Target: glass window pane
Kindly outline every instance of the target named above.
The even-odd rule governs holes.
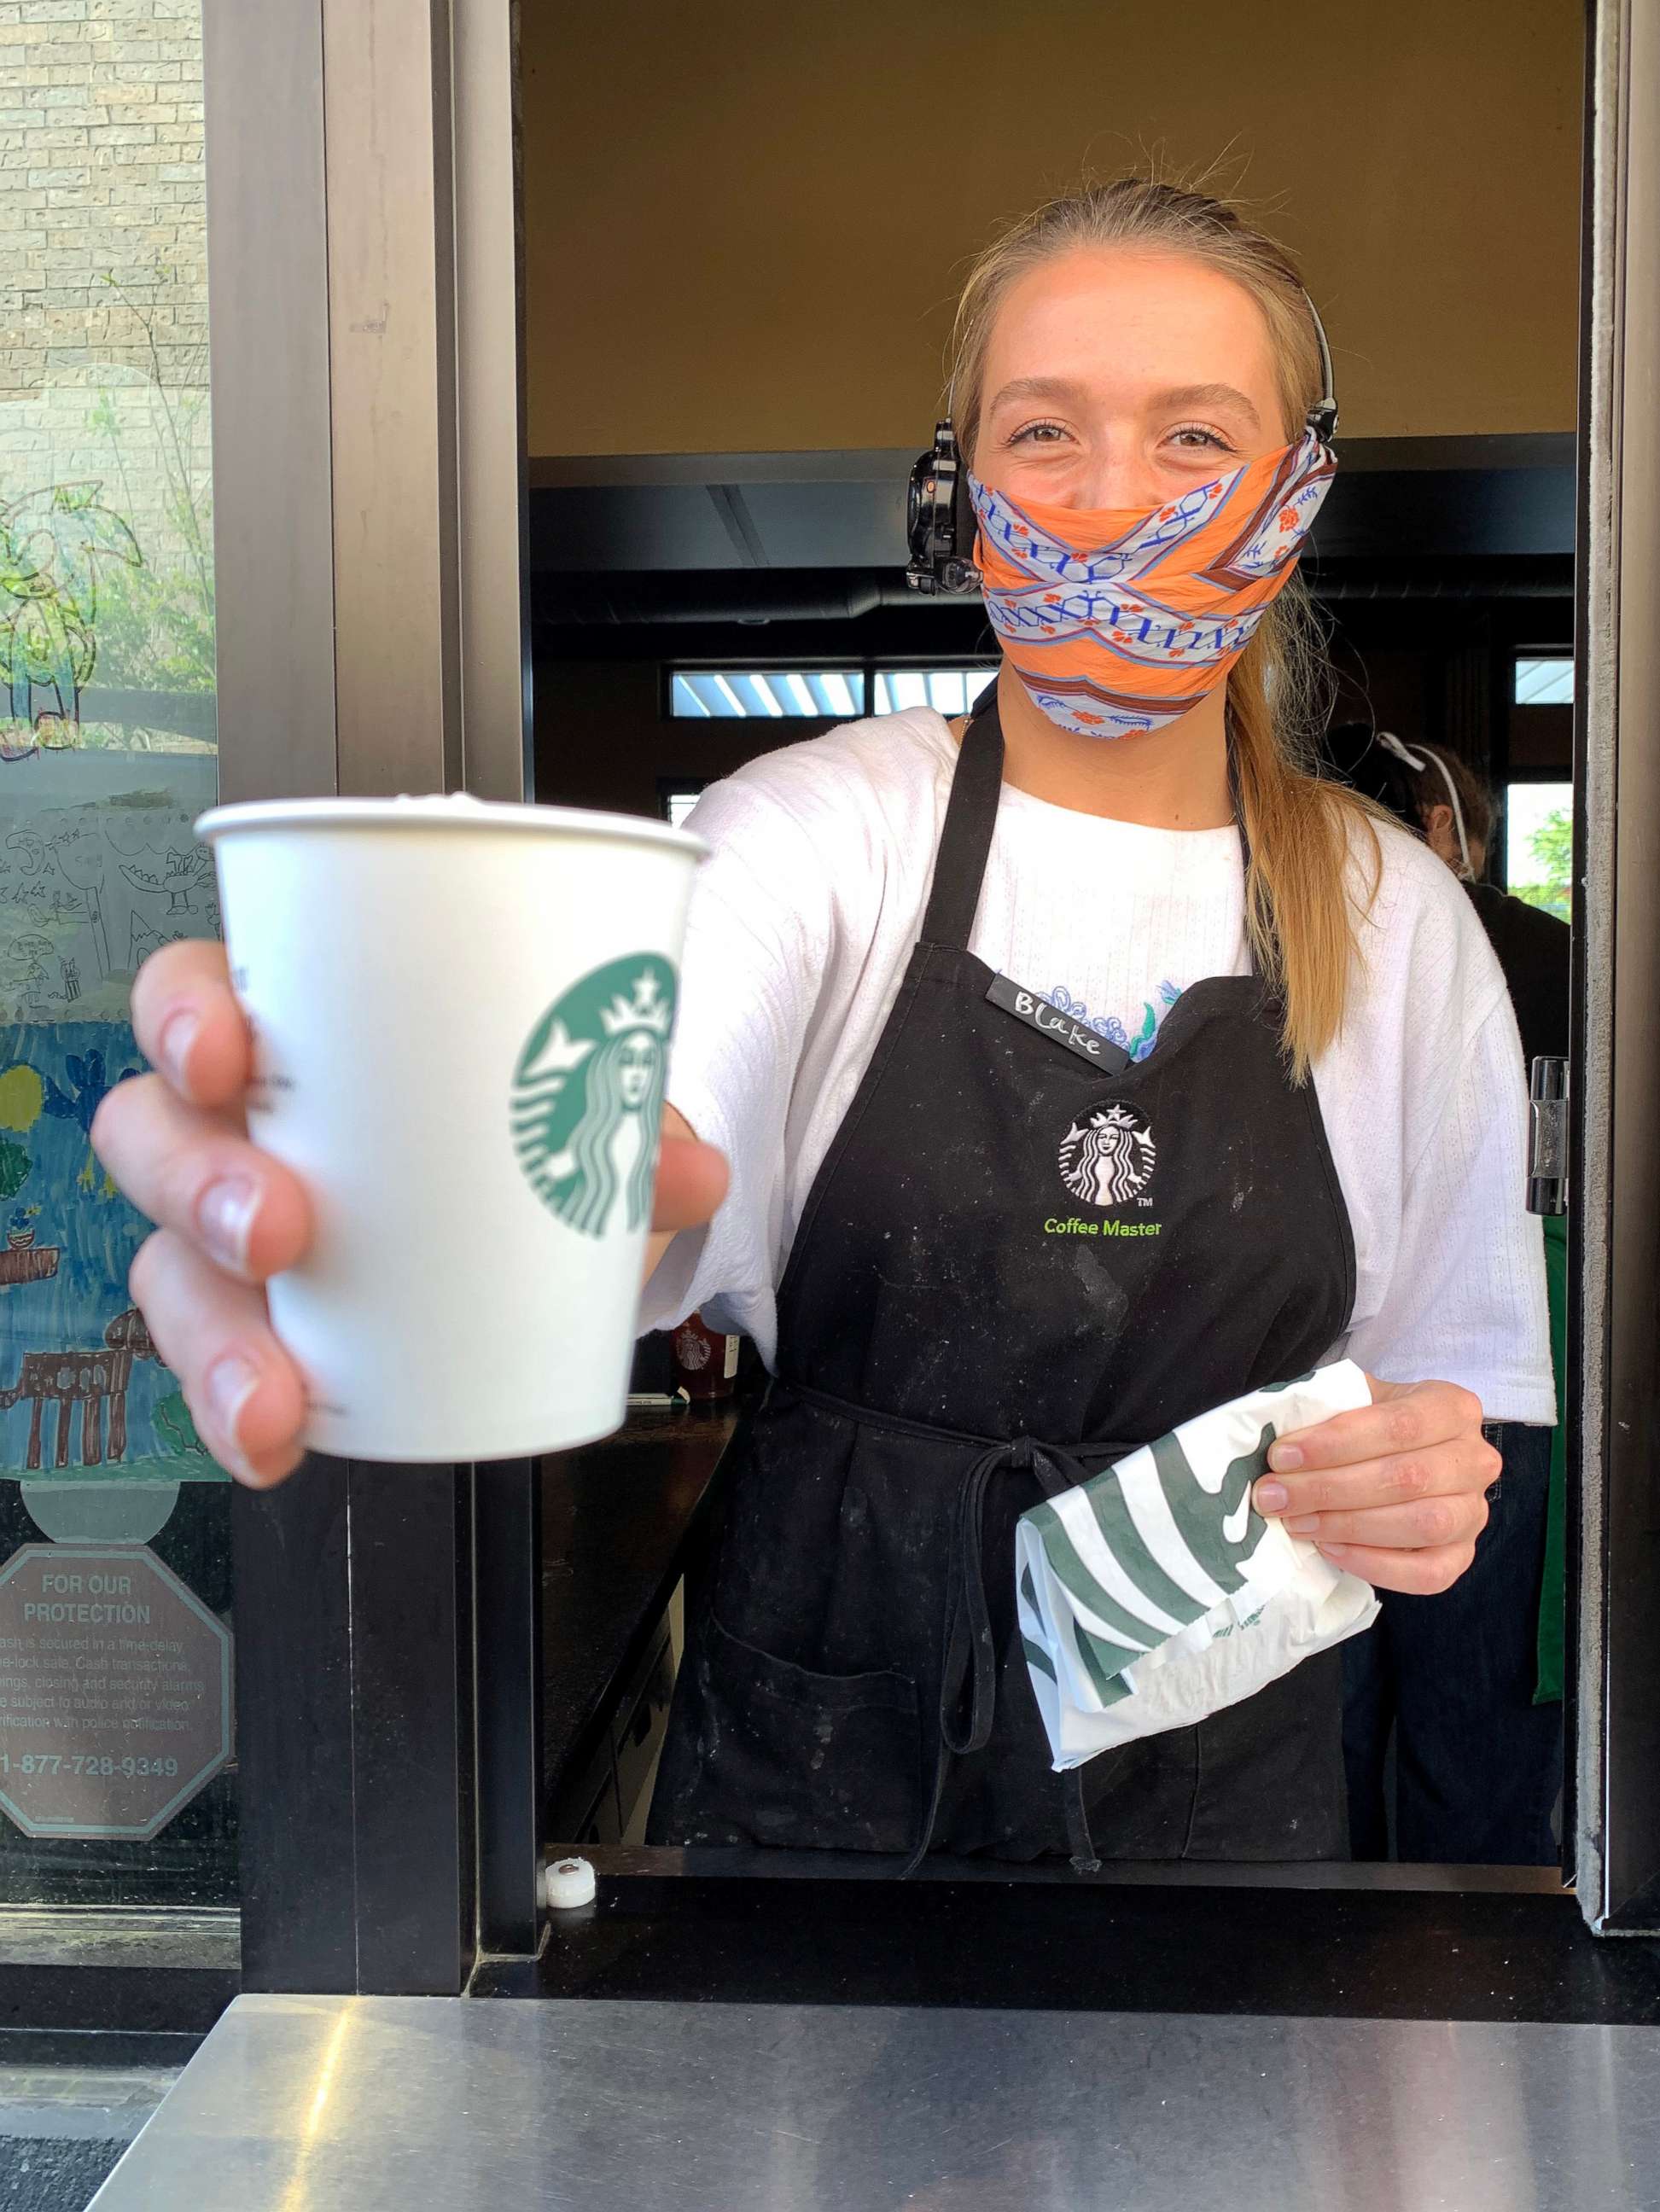
[[[718,675],[690,672],[681,679],[692,695],[703,715],[717,718],[734,716],[742,711],[730,686]]]
[[[1567,920],[1571,915],[1572,791],[1567,782],[1511,782],[1505,791],[1505,881],[1511,894]]]
[[[757,674],[735,674],[726,679],[739,702],[740,712],[748,716],[768,719],[782,711],[775,702],[763,678]]]
[[[928,672],[923,669],[904,668],[879,672],[878,682],[886,689],[887,705],[878,708],[879,712],[898,712],[927,706],[928,702]]]
[[[141,1065],[126,1014],[133,969],[160,945],[219,932],[214,870],[192,826],[216,795],[215,638],[200,13],[187,0],[59,0],[11,13],[3,67],[24,72],[0,177],[0,234],[8,258],[7,388],[0,392],[0,1902],[222,1903],[235,1898],[227,1480],[210,1458],[127,1291],[127,1268],[148,1228],[108,1183],[88,1140],[98,1100]]]
[[[1527,706],[1572,705],[1574,694],[1572,659],[1566,656],[1518,657],[1514,665],[1513,703]]]
[[[740,716],[768,720],[792,716],[841,720],[857,718],[864,713],[864,678],[861,671],[753,670],[750,671],[676,671],[672,673],[670,696],[672,716]]]
[[[927,705],[948,718],[966,714],[995,671],[995,664],[957,664],[936,668],[897,668],[877,672],[877,714]]]

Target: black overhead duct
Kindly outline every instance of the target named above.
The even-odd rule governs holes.
[[[909,610],[933,631],[942,613],[965,615],[978,605],[972,598],[922,597],[908,590],[902,569],[803,569],[701,570],[603,574],[544,574],[534,581],[533,611],[538,629],[629,628],[666,625],[848,622],[885,610]],[[1518,561],[1501,558],[1329,561],[1308,571],[1308,584],[1316,599],[1491,601],[1568,597],[1572,586],[1571,556],[1547,556]]]

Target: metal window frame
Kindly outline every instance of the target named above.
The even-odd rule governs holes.
[[[1656,1465],[1660,1460],[1660,1386],[1653,1264],[1660,1229],[1660,897],[1651,859],[1660,822],[1660,650],[1652,616],[1660,590],[1660,435],[1651,404],[1660,361],[1660,0],[1607,0],[1596,12],[1589,89],[1576,699],[1576,1188],[1578,1266],[1570,1275],[1570,1405],[1577,1404],[1579,1510],[1569,1575],[1578,1597],[1578,1744],[1572,1771],[1578,1890],[1588,1923],[1602,1934],[1660,1933],[1660,1558],[1654,1545]]]
[[[204,9],[222,795],[229,798],[465,789],[496,799],[529,795],[531,746],[515,0],[269,0]],[[540,1802],[539,1490],[532,1465],[391,1469],[313,1458],[279,1490],[234,1499],[245,1988],[450,1993],[465,1988],[478,1955],[535,1950]]]

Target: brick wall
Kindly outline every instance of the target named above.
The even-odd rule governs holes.
[[[38,527],[42,500],[64,486],[77,486],[108,519],[91,592],[76,602],[94,645],[91,685],[196,691],[210,681],[201,641],[210,633],[210,478],[200,0],[0,0],[0,508],[17,505],[12,526]]]
[[[200,0],[0,0],[0,394],[87,380],[101,363],[125,364],[170,386],[199,386],[207,326]]]

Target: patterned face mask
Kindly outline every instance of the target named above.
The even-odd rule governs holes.
[[[1286,585],[1336,469],[1335,453],[1310,430],[1298,441],[1148,512],[1085,509],[1017,501],[968,478],[979,526],[976,554],[988,615],[1007,658],[1037,705],[1062,730],[1108,739],[1161,729],[1225,682],[1268,605]]]

